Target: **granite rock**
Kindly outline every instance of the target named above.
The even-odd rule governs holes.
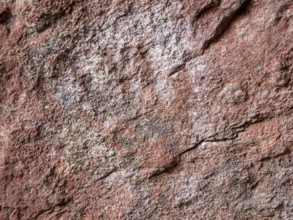
[[[293,219],[293,13],[293,4],[291,0],[95,0],[41,0],[5,0],[0,2],[0,219],[212,219]]]

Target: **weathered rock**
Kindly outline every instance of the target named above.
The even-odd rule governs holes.
[[[6,0],[0,4],[0,219],[293,219],[293,79],[293,5],[291,0],[151,0],[107,0],[91,1],[69,0],[52,1],[22,0]]]

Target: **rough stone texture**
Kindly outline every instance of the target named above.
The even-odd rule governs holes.
[[[293,219],[293,22],[293,0],[74,0],[1,0],[0,6],[0,219],[222,219]]]

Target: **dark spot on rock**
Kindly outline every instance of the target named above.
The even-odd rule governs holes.
[[[9,22],[9,21],[12,17],[12,14],[10,10],[11,9],[7,9],[3,11],[0,15],[0,24],[5,24]]]
[[[243,3],[243,4],[240,8],[237,14],[239,15],[237,16],[243,16],[248,14],[249,12],[250,7],[253,2],[252,0],[247,0],[247,1]]]

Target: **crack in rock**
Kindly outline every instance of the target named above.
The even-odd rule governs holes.
[[[232,141],[238,138],[240,133],[242,133],[246,131],[248,127],[255,124],[260,123],[267,119],[271,119],[269,118],[261,118],[258,120],[256,120],[252,122],[246,122],[242,123],[242,125],[232,128],[237,131],[231,135],[233,136],[231,137],[226,137],[218,139],[213,138],[217,135],[213,135],[210,137],[203,139],[195,144],[191,147],[181,152],[175,156],[173,160],[164,167],[150,174],[148,178],[150,179],[166,173],[170,173],[173,170],[179,165],[181,161],[181,157],[185,154],[196,149],[201,145],[205,143],[214,143]],[[286,152],[283,154],[287,154],[287,150]]]

